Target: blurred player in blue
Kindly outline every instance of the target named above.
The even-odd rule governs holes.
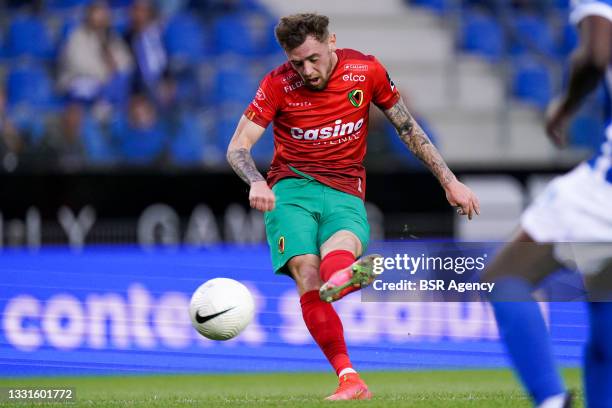
[[[591,408],[612,408],[612,303],[601,300],[609,300],[609,281],[612,276],[612,99],[612,0],[572,0],[570,18],[580,31],[580,42],[570,59],[571,68],[568,84],[562,95],[550,104],[546,117],[546,133],[557,146],[566,145],[565,132],[571,118],[585,99],[604,79],[608,101],[606,105],[606,129],[601,147],[594,157],[563,176],[556,178],[523,214],[520,231],[513,241],[506,245],[487,269],[484,279],[498,282],[492,302],[501,337],[505,344],[517,374],[538,408],[568,408],[572,402],[554,362],[549,334],[539,308],[531,295],[534,286],[570,258],[585,276],[586,283],[600,292],[588,304],[590,328],[584,354],[584,383],[587,406]]]

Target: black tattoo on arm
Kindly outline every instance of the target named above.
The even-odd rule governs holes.
[[[230,165],[240,178],[250,185],[254,182],[263,181],[265,180],[261,173],[258,171],[254,161],[249,151],[245,147],[227,151],[227,159]]]
[[[439,181],[442,187],[457,179],[448,167],[439,152],[422,129],[410,114],[404,102],[400,99],[394,106],[384,112],[396,129],[400,138],[406,145],[429,169]]]

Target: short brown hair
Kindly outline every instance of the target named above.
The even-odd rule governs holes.
[[[283,49],[288,50],[292,50],[300,46],[306,39],[308,35],[312,36],[320,42],[325,41],[328,37],[329,33],[328,29],[329,21],[329,17],[313,13],[303,13],[286,16],[281,18],[278,24],[275,28],[275,33],[277,40]]]

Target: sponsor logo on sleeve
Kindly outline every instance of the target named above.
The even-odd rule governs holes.
[[[245,116],[250,120],[253,120],[256,115],[256,112],[249,108],[247,111]]]
[[[255,96],[257,100],[262,101],[266,99],[266,96],[264,92],[261,88],[258,88],[257,93],[256,91],[256,96]]]
[[[252,105],[258,109],[260,113],[263,113],[263,108],[258,104],[257,100],[253,100],[252,103]]]

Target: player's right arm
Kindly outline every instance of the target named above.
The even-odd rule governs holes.
[[[235,172],[250,186],[249,199],[251,207],[261,211],[269,211],[275,208],[275,195],[269,187],[263,176],[258,170],[251,154],[251,148],[261,137],[266,129],[246,118],[243,114],[240,120],[227,149],[227,160]]]
[[[480,214],[479,202],[477,197],[469,188],[459,181],[448,167],[440,154],[428,137],[409,112],[407,108],[389,75],[384,68],[376,59],[372,57],[372,67],[371,72],[373,80],[373,101],[383,112],[396,129],[400,138],[412,152],[432,173],[438,180],[445,191],[448,203],[457,208],[458,214],[465,215],[471,220],[474,214]]]
[[[578,109],[587,95],[593,91],[604,77],[607,67],[612,58],[612,20],[596,15],[591,15],[582,19],[579,26],[581,39],[579,47],[573,53],[570,60],[570,74],[567,88],[563,94],[552,102],[547,110],[546,121],[546,131],[551,140],[557,145],[562,146],[566,144],[565,132],[571,117]]]
[[[474,214],[480,215],[480,210],[479,201],[477,197],[469,188],[459,181],[448,167],[438,150],[431,142],[429,138],[411,115],[401,97],[393,106],[383,111],[396,129],[400,138],[416,157],[421,160],[438,180],[445,191],[446,197],[449,203],[453,206],[458,207],[458,214],[465,215],[471,220]]]

